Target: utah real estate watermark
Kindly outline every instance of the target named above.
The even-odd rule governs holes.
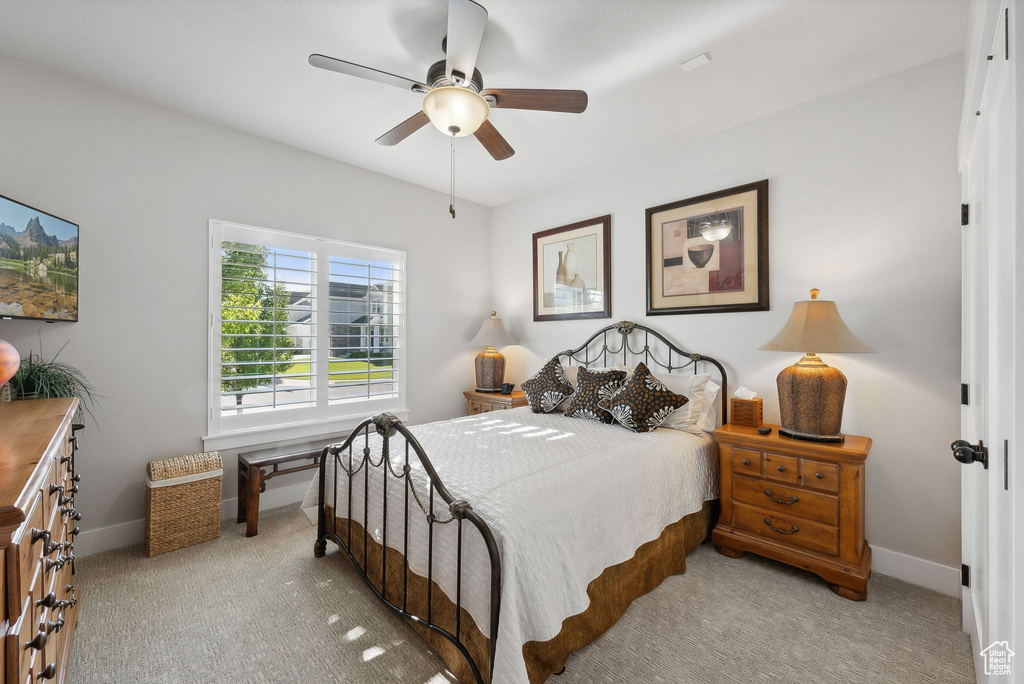
[[[1012,666],[1011,661],[1015,653],[1011,650],[1007,641],[996,641],[980,652],[980,656],[984,659],[984,673],[991,676],[1010,675]]]

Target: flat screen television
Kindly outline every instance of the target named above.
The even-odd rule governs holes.
[[[79,226],[66,220],[0,195],[0,318],[19,318],[52,321],[78,321]]]

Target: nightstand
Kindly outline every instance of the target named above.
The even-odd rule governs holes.
[[[475,414],[508,409],[528,405],[524,391],[514,391],[510,394],[506,395],[495,393],[472,391],[464,391],[467,402],[469,414]]]
[[[768,436],[758,434],[756,428],[726,424],[714,431],[714,435],[720,447],[721,471],[721,516],[712,534],[712,540],[719,552],[730,557],[738,558],[748,551],[807,570],[822,577],[836,594],[852,600],[866,600],[872,550],[864,538],[865,465],[872,441],[867,437],[847,435],[842,443],[819,443],[794,439],[779,435],[777,425]]]

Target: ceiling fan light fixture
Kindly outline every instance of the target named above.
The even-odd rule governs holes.
[[[432,90],[425,95],[422,102],[423,111],[437,129],[446,135],[457,137],[462,137],[474,134],[489,116],[490,106],[481,95],[464,87],[452,86],[443,86]]]

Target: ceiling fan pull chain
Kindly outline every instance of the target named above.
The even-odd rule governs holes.
[[[450,140],[451,150],[451,165],[450,188],[450,204],[449,211],[453,220],[456,218],[456,213],[454,207],[454,196],[455,174],[455,150],[454,146],[455,136],[453,135]]]

